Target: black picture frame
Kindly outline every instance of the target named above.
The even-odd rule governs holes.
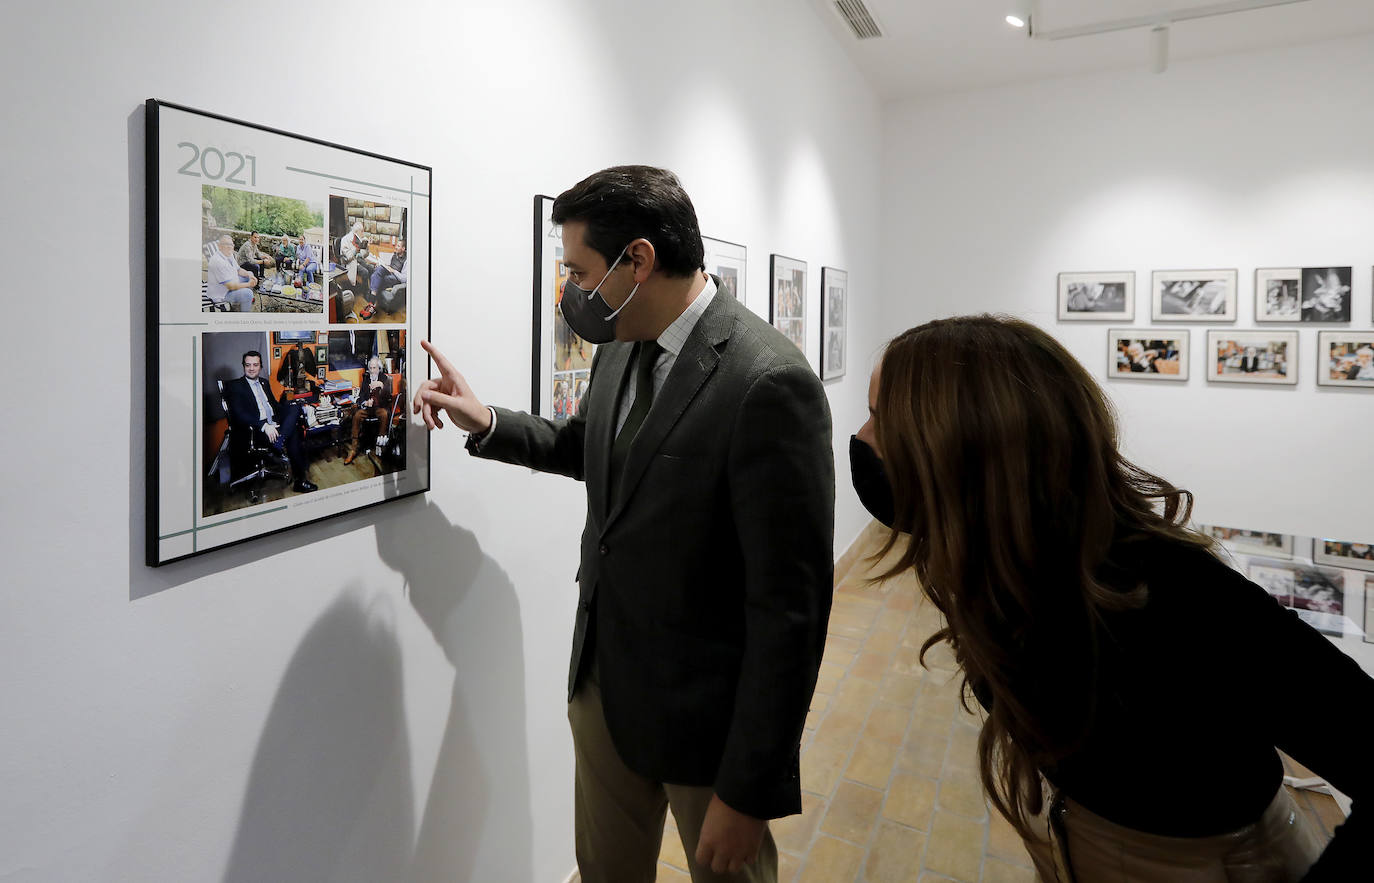
[[[821,380],[826,381],[842,378],[847,372],[847,322],[849,294],[848,271],[822,265],[821,273],[820,326],[819,364]]]
[[[203,281],[210,255],[207,227],[216,226],[216,237],[226,234],[211,215],[210,190],[222,190],[291,202],[327,204],[329,191],[345,186],[378,189],[397,200],[405,198],[423,220],[423,238],[417,237],[409,283],[411,309],[404,326],[379,327],[395,364],[405,365],[393,402],[403,399],[410,386],[430,376],[429,358],[416,364],[404,355],[411,342],[430,335],[432,167],[151,97],[144,102],[145,156],[145,302],[146,496],[145,565],[155,568],[429,491],[430,487],[430,444],[427,432],[409,423],[401,407],[392,416],[406,431],[390,430],[398,442],[391,452],[390,468],[378,464],[375,473],[334,483],[350,486],[348,494],[298,493],[254,492],[248,504],[234,497],[227,510],[207,514],[209,481],[226,470],[232,479],[234,467],[221,465],[228,438],[216,448],[204,430],[204,401],[223,399],[210,384],[203,355],[219,334],[258,338],[275,363],[296,347],[272,342],[274,332],[310,327],[316,337],[300,343],[315,348],[330,330],[323,308],[310,304],[282,319],[278,313],[258,309],[261,294],[289,297],[258,283],[252,288],[252,312],[233,315],[207,307],[207,282],[201,281],[200,301],[195,303],[195,285],[182,278],[197,264]],[[186,228],[201,213],[201,261],[179,246],[192,239]],[[387,184],[345,177],[343,168],[375,168]],[[175,471],[189,453],[195,474]],[[292,164],[297,157],[309,157],[310,168]],[[172,456],[171,444],[188,446]],[[204,467],[214,448],[210,474]],[[300,480],[292,468],[288,484]]]
[[[559,293],[566,278],[562,262],[561,229],[552,222],[553,197],[536,193],[533,202],[532,335],[531,344],[531,414],[564,420],[576,413],[590,377],[590,366],[596,347],[578,336],[567,324],[558,308]]]
[[[773,252],[770,256],[769,289],[769,322],[805,353],[805,334],[808,279],[807,262]]]

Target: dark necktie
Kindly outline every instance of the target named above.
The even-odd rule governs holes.
[[[611,453],[610,476],[611,504],[615,502],[626,459],[631,445],[652,405],[653,395],[653,369],[663,348],[655,341],[646,341],[639,344],[635,376],[635,399],[623,426],[616,438]]]

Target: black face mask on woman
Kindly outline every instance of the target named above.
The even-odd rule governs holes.
[[[853,435],[850,444],[850,461],[853,485],[860,501],[871,515],[888,528],[892,528],[895,521],[895,505],[891,486],[882,461],[872,447]]]

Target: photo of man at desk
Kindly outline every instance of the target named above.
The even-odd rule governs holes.
[[[311,329],[269,332],[214,332],[202,334],[203,492],[202,518],[405,470],[405,421],[399,401],[404,402],[404,330],[391,334],[372,331],[323,333]]]

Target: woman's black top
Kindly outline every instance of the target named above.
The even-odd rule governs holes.
[[[1368,807],[1374,787],[1374,682],[1352,659],[1257,586],[1207,552],[1153,539],[1135,557],[1149,593],[1144,608],[1107,614],[1098,716],[1084,748],[1046,772],[1052,783],[1093,812],[1126,827],[1166,836],[1199,837],[1226,833],[1257,821],[1283,781],[1278,747],[1353,799],[1354,809],[1307,880],[1369,880],[1374,843],[1374,818]]]

